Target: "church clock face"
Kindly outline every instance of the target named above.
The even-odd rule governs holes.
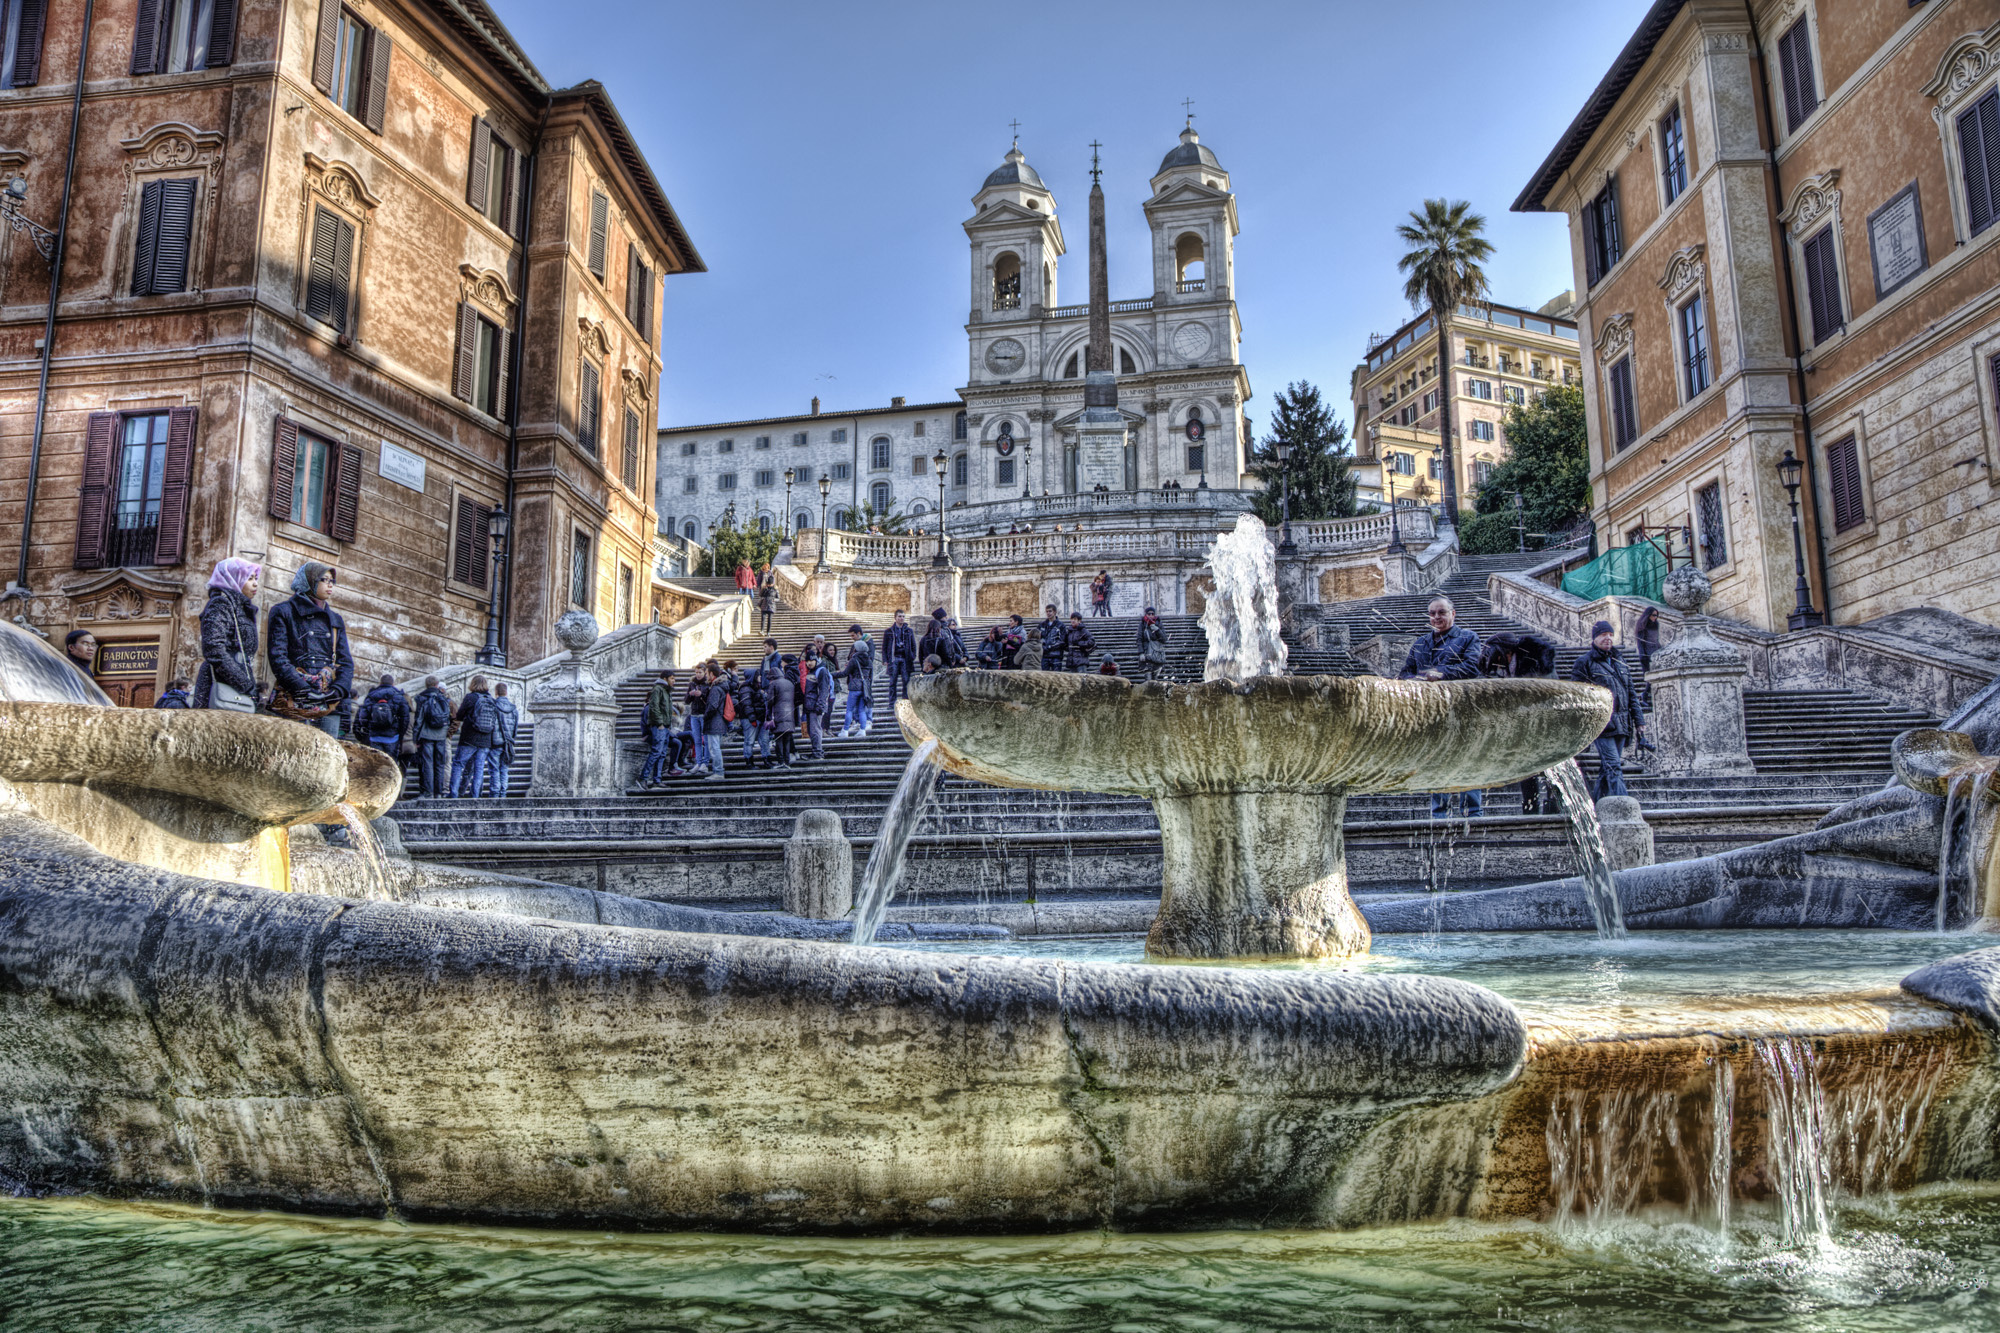
[[[987,367],[996,375],[1009,376],[1016,372],[1025,364],[1026,350],[1020,342],[1010,338],[1002,338],[990,346],[985,358]]]
[[[1191,322],[1182,325],[1173,332],[1172,347],[1178,358],[1189,361],[1197,360],[1210,348],[1211,336],[1207,327],[1202,324]]]

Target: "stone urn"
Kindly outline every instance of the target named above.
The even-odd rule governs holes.
[[[1456,791],[1517,781],[1574,755],[1601,731],[1611,711],[1610,693],[1596,686],[1540,679],[1498,679],[1440,683],[1326,676],[1266,676],[1171,686],[1100,675],[964,670],[916,678],[899,717],[914,745],[935,736],[940,763],[956,774],[996,785],[1141,795],[1153,801],[1163,839],[1163,898],[1146,947],[1153,956],[1213,958],[1339,958],[1367,952],[1370,935],[1346,888],[1342,823],[1349,793]]]

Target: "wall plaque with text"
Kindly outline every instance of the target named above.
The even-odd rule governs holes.
[[[1927,265],[1927,259],[1917,183],[1913,181],[1869,216],[1867,224],[1877,300],[1881,300],[1922,272]]]
[[[383,478],[420,493],[424,491],[426,478],[426,460],[419,455],[384,440],[380,446],[378,472]]]

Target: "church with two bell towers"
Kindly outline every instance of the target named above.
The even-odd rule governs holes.
[[[1144,207],[1151,231],[1150,289],[1132,299],[1110,301],[1110,350],[1104,366],[1117,376],[1119,409],[1128,422],[1121,478],[1114,474],[1109,489],[1235,488],[1246,483],[1248,376],[1239,359],[1241,327],[1234,295],[1234,243],[1239,227],[1229,174],[1189,124],[1154,174]],[[1082,460],[1079,440],[1090,329],[1089,302],[1061,303],[1057,260],[1066,250],[1055,197],[1015,143],[973,198],[974,214],[963,223],[971,251],[968,382],[959,390],[967,411],[968,442],[963,499],[967,504],[1092,489],[1098,484]]]

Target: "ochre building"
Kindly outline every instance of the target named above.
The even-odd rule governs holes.
[[[1861,622],[1919,604],[2000,622],[2000,466],[1995,393],[2000,384],[2000,0],[1659,0],[1513,207],[1567,213],[1573,242],[1590,427],[1594,517],[1601,538],[1622,545],[1660,528],[1686,530],[1690,551],[1716,582],[1712,610],[1762,628]],[[1799,552],[1796,564],[1786,453],[1798,461]]]
[[[512,519],[498,630],[509,660],[520,665],[555,650],[554,620],[580,606],[609,627],[644,617],[650,591],[660,278],[703,266],[659,184],[601,85],[552,89],[481,0],[97,0],[89,41],[31,524],[28,489],[51,268],[28,230],[0,233],[0,541],[15,594],[4,606],[54,638],[82,626],[104,642],[119,698],[138,703],[198,661],[198,616],[213,563],[233,553],[265,562],[263,606],[276,604],[303,560],[332,563],[360,672],[405,674],[470,658],[485,643],[494,572],[487,516],[499,505]],[[19,32],[0,76],[0,178],[23,178],[19,213],[53,229],[61,211],[84,7],[5,0]]]

